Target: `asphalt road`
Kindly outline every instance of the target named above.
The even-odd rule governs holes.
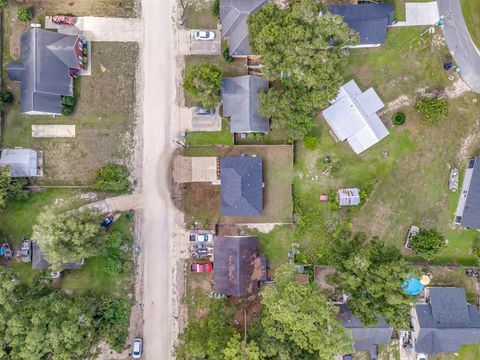
[[[464,20],[461,8],[460,0],[438,0],[439,14],[445,16],[446,22],[443,30],[446,41],[455,61],[460,68],[460,74],[464,82],[474,91],[480,93],[480,55],[471,39]]]

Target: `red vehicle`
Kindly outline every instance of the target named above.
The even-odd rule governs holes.
[[[200,262],[196,263],[192,263],[191,266],[191,272],[197,273],[202,272],[211,272],[213,268],[213,264],[210,262]]]
[[[76,17],[71,16],[59,15],[57,16],[53,16],[52,18],[52,22],[56,24],[64,25],[68,25],[72,26],[74,25],[76,21]]]

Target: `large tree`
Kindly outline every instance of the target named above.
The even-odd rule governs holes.
[[[28,182],[28,178],[12,178],[10,175],[10,170],[9,166],[5,166],[0,168],[0,208],[6,207],[5,206],[8,198],[21,200],[27,198],[28,194],[25,188]]]
[[[196,101],[198,105],[207,108],[214,108],[220,103],[220,94],[222,75],[221,71],[217,65],[210,63],[203,63],[199,65],[188,66],[185,73],[183,86],[186,92]]]
[[[335,252],[337,247],[341,253],[333,257],[336,263],[338,275],[336,276],[335,283],[345,293],[350,297],[348,304],[352,312],[356,316],[367,326],[376,323],[378,315],[385,317],[388,323],[398,329],[407,326],[407,316],[411,300],[403,290],[402,284],[409,276],[410,268],[398,249],[388,245],[376,237],[365,247],[359,248],[358,238],[352,239],[340,239],[335,241],[331,250]]]
[[[244,359],[253,360],[262,360],[266,358],[266,354],[259,348],[255,341],[251,341],[246,344],[241,338],[239,334],[235,333],[231,338],[223,352],[224,354],[224,360],[246,360]]]
[[[32,240],[37,242],[45,254],[45,258],[50,264],[52,270],[62,270],[64,265],[71,262],[77,263],[84,259],[95,255],[99,253],[103,250],[104,240],[100,233],[101,229],[99,225],[98,212],[90,210],[75,210],[67,212],[58,213],[51,207],[47,207],[38,217],[36,223],[33,228]]]
[[[320,291],[316,283],[299,283],[295,277],[296,271],[294,267],[288,264],[277,269],[275,277],[275,283],[266,287],[262,293],[262,301],[263,309],[261,317],[263,329],[267,335],[281,342],[285,341],[294,343],[299,349],[311,354],[315,354],[320,359],[330,360],[339,354],[343,354],[351,352],[352,340],[351,335],[336,318],[337,309],[326,298]]]

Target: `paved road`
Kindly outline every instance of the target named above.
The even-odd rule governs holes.
[[[444,29],[444,33],[447,44],[457,64],[461,70],[460,74],[464,82],[474,91],[480,93],[480,55],[470,37],[462,14],[460,0],[438,0],[439,14],[445,16],[446,22]]]

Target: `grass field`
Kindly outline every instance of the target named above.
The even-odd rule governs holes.
[[[201,131],[187,132],[185,143],[190,146],[216,145],[233,145],[233,135],[230,131],[229,124],[228,120],[222,119],[222,131],[211,131],[207,132]]]
[[[480,49],[480,0],[461,0],[462,11],[469,33],[475,44]]]
[[[185,27],[189,29],[216,29],[220,20],[213,14],[212,9],[213,0],[190,0],[187,4],[184,10]]]
[[[252,234],[258,237],[260,241],[260,251],[262,255],[267,257],[269,269],[274,270],[288,261],[288,253],[291,249],[291,245],[295,240],[294,233],[295,231],[293,226],[287,225],[281,226],[277,225],[270,233],[253,232]]]

